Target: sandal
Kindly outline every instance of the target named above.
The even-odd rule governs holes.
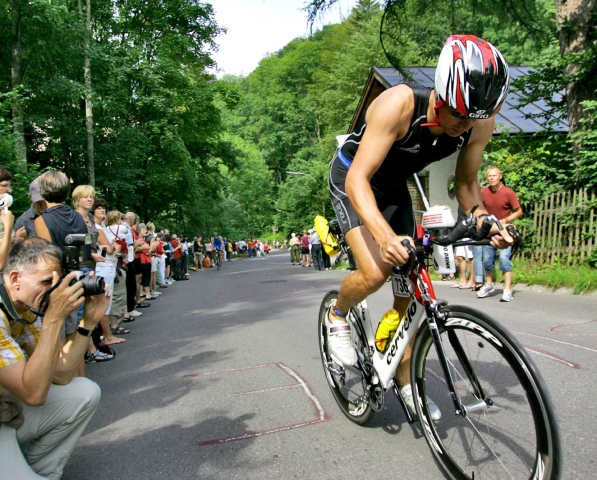
[[[129,334],[130,332],[131,331],[122,327],[118,326],[119,327],[111,327],[111,330],[112,334]]]
[[[94,354],[86,353],[85,358],[86,363],[99,363],[108,361],[113,360],[114,356],[102,352],[98,350],[97,349]],[[87,361],[89,360],[87,359],[91,360],[93,361]]]
[[[466,284],[459,287],[461,289],[471,289],[475,288],[471,285]]]
[[[457,283],[453,284],[450,288],[461,288],[459,289],[469,288],[465,285],[463,285],[459,283]]]
[[[128,322],[133,322],[135,319],[132,317],[124,317],[123,322],[130,323]]]

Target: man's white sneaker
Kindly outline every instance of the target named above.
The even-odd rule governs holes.
[[[412,394],[412,389],[410,384],[406,384],[405,386],[399,387],[403,398],[412,413],[416,415],[416,409],[414,403],[414,398]],[[429,408],[429,412],[431,417],[434,421],[441,419],[441,411],[433,401],[427,396],[427,404]]]
[[[162,294],[162,292],[155,291],[150,293],[152,294],[150,295],[154,296],[158,296]]]
[[[481,288],[477,293],[477,297],[479,298],[483,298],[488,296],[489,294],[495,290],[495,286],[492,284],[490,285],[484,284]]]
[[[502,302],[509,302],[513,300],[513,295],[512,290],[503,290],[503,294],[500,300]]]
[[[327,342],[329,350],[332,356],[343,365],[355,365],[357,362],[357,356],[351,340],[351,328],[349,324],[345,322],[331,322],[329,316],[329,309],[326,315],[326,325],[328,333],[327,338]]]
[[[138,310],[134,310],[130,312],[129,311],[129,316],[132,317],[138,317],[142,316],[142,312],[136,311]]]

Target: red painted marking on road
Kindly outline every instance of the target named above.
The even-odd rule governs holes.
[[[543,339],[572,346],[582,349],[597,353],[597,350],[587,347],[573,343],[560,340],[553,339],[548,337],[532,334],[521,332],[515,331],[511,331],[516,334],[529,336]]]
[[[593,320],[583,321],[579,322],[575,322],[554,326],[548,329],[549,333],[554,333],[559,335],[574,336],[593,336],[597,335],[596,333],[583,334],[565,333],[561,333],[556,331],[556,330],[567,326],[584,324],[588,323],[597,322],[597,318]]]
[[[246,367],[234,369],[204,373],[192,374],[183,375],[183,377],[196,377],[209,376],[211,375],[227,373],[240,371],[249,370],[268,367],[276,364],[274,363],[269,363],[250,367]]]
[[[580,365],[568,360],[564,359],[564,358],[549,352],[533,347],[527,345],[523,345],[526,349],[561,363],[572,368],[579,369]]]
[[[266,392],[271,391],[285,389],[289,388],[293,388],[301,385],[297,383],[298,384],[293,384],[284,386],[274,387],[266,389],[251,391],[238,393],[228,396],[240,396]]]
[[[297,381],[297,384],[290,386],[300,386],[308,397],[314,404],[318,417],[317,419],[301,423],[272,429],[264,431],[246,433],[240,436],[209,440],[199,442],[200,446],[217,444],[257,437],[261,436],[295,429],[323,422],[328,419],[319,401],[311,391],[307,384],[297,373],[287,366],[280,362],[276,362],[252,367],[241,368],[203,374],[185,375],[188,376],[199,376],[212,375],[218,373],[225,373],[266,367],[275,365]],[[258,392],[247,392],[249,393],[259,393]]]
[[[248,433],[244,435],[236,437],[232,437],[221,439],[204,441],[199,443],[200,446],[210,445],[223,443],[257,437],[270,434],[282,432],[315,424],[323,422],[328,419],[318,419],[312,421],[288,426],[265,431],[260,432]]]
[[[217,299],[221,298],[223,295],[223,293],[219,293],[219,295],[215,298]]]

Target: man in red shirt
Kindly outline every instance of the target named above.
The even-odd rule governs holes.
[[[484,204],[489,214],[495,215],[504,227],[524,215],[517,197],[513,190],[502,184],[502,173],[499,168],[492,166],[486,170],[486,177],[489,185],[481,190]],[[492,245],[483,246],[483,264],[486,274],[486,282],[476,295],[480,298],[485,297],[495,290],[493,279],[495,268],[495,258],[497,250]],[[511,287],[512,283],[512,266],[510,260],[511,247],[499,250],[499,258],[500,268],[504,277],[504,288],[501,301],[508,302],[513,300]]]

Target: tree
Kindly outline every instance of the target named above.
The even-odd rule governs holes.
[[[479,28],[487,17],[499,18],[502,25],[509,27],[511,33],[526,41],[530,38],[540,46],[547,47],[556,32],[551,24],[553,10],[555,6],[556,27],[561,56],[567,63],[565,74],[569,124],[571,133],[578,129],[580,119],[586,116],[582,105],[584,101],[597,100],[597,93],[592,81],[597,73],[597,0],[581,0],[577,1],[555,0],[551,12],[545,0],[523,0],[516,2],[505,0],[484,3],[471,0],[456,2],[449,0],[386,0],[385,5],[387,23],[382,29],[382,40],[389,51],[388,57],[393,65],[400,69],[404,65],[399,57],[393,54],[391,44],[400,42],[413,13],[417,13],[417,21],[425,28],[439,26],[445,28],[441,37],[426,36],[423,41],[439,50],[448,33],[464,31],[463,26],[470,27],[466,31],[480,35],[479,30],[471,21],[470,13],[474,13],[473,18],[484,20],[476,24]],[[320,14],[335,4],[338,0],[311,0],[305,8],[309,22],[313,23]],[[421,15],[439,15],[441,20],[436,23],[421,21]],[[485,37],[491,41],[491,34]]]

